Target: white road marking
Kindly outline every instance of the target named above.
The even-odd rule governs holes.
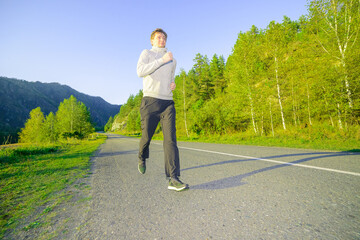
[[[293,166],[307,168],[320,170],[325,171],[338,173],[356,176],[360,176],[360,173],[345,171],[334,169],[320,167],[307,165],[302,164],[292,163],[274,160],[262,158],[240,155],[228,153],[214,151],[199,149],[186,147],[182,147],[178,146],[179,149],[183,149],[195,151],[210,153],[215,154],[223,155],[241,158],[258,160],[268,162]],[[152,142],[152,144],[162,145],[162,143],[160,143]]]
[[[242,158],[249,159],[251,159],[269,162],[273,163],[282,164],[300,167],[307,168],[315,169],[320,170],[326,171],[339,173],[357,176],[360,176],[360,173],[345,171],[334,169],[319,167],[315,166],[311,166],[302,164],[292,163],[274,160],[262,158],[260,158],[248,156],[233,154],[229,153],[219,152],[207,150],[193,148],[183,147],[179,147],[178,145],[178,148],[196,151],[209,153],[223,155]]]

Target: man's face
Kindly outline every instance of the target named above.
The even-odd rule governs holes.
[[[165,47],[166,43],[166,39],[164,34],[159,32],[156,32],[154,37],[151,41],[151,44],[156,47],[163,48]]]

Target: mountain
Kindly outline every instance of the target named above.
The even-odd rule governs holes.
[[[13,132],[23,127],[25,122],[29,118],[29,114],[31,110],[37,107],[41,107],[42,112],[47,115],[51,112],[55,113],[57,111],[59,104],[72,95],[79,101],[84,103],[88,108],[90,112],[92,120],[95,123],[96,127],[103,127],[107,122],[110,116],[113,116],[119,112],[121,105],[114,105],[107,102],[100,97],[95,97],[84,94],[77,91],[68,86],[57,83],[52,83],[30,82],[12,78],[0,77],[0,132]]]

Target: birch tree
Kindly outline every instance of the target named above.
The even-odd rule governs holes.
[[[335,65],[339,66],[340,70],[342,73],[342,80],[344,83],[346,93],[349,107],[351,110],[353,107],[353,102],[352,89],[354,86],[350,85],[348,70],[348,56],[350,51],[354,50],[354,47],[359,40],[360,20],[359,22],[360,12],[360,0],[312,0],[309,8],[311,21],[318,30],[317,39],[318,42],[324,51],[335,61]]]
[[[286,126],[284,112],[282,96],[281,87],[282,81],[285,79],[280,79],[279,73],[280,63],[283,60],[284,54],[282,51],[284,50],[284,32],[282,26],[274,21],[270,23],[266,32],[267,50],[269,55],[273,60],[273,64],[272,70],[273,68],[274,73],[270,73],[271,78],[275,78],[277,97],[280,110],[282,125],[284,130],[286,130]]]

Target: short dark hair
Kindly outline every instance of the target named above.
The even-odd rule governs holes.
[[[164,30],[160,28],[156,28],[151,34],[151,40],[153,40],[155,36],[156,33],[160,33],[164,34],[165,38],[166,41],[167,39],[167,34]]]

